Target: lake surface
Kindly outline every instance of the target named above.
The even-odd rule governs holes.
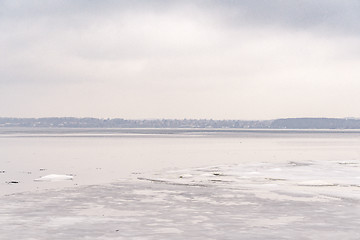
[[[3,194],[41,189],[67,187],[92,184],[108,183],[119,179],[130,178],[139,173],[221,165],[258,163],[283,163],[293,161],[360,161],[360,131],[278,130],[249,130],[237,129],[233,130],[215,129],[69,129],[4,128],[0,130],[0,186]],[[65,174],[74,176],[73,181],[49,182],[37,182],[33,179],[50,174]],[[14,185],[9,182],[19,182]]]
[[[278,130],[210,129],[40,129],[28,128],[18,129],[2,128],[0,132],[0,239],[53,239],[57,240],[78,239],[213,239],[274,239],[360,240],[360,131]],[[74,180],[56,181],[33,181],[49,174],[70,175]]]

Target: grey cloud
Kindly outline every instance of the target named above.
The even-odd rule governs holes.
[[[43,115],[74,115],[140,117],[197,117],[240,118],[273,118],[285,113],[294,116],[299,112],[303,115],[317,113],[324,116],[346,114],[347,109],[353,116],[358,111],[355,105],[347,103],[360,101],[358,94],[360,73],[357,67],[360,60],[358,26],[360,9],[357,1],[307,1],[253,0],[233,1],[208,0],[162,1],[158,0],[112,1],[30,1],[0,0],[0,91],[0,101],[9,103],[0,115],[20,115],[34,116],[34,111]],[[336,107],[323,106],[327,102]],[[312,100],[314,108],[307,107]],[[340,108],[345,104],[348,109]]]
[[[315,1],[309,0],[216,0],[176,0],[172,1],[156,0],[135,0],[131,1],[119,0],[94,0],[62,1],[58,0],[52,1],[30,1],[2,0],[0,3],[0,17],[19,19],[38,18],[46,16],[53,17],[61,17],[65,22],[67,17],[76,16],[80,17],[85,16],[93,18],[99,15],[117,14],[118,15],[124,12],[149,11],[154,13],[167,11],[169,9],[180,8],[183,6],[195,6],[205,11],[209,11],[222,13],[236,21],[249,20],[259,24],[278,24],[303,27],[311,26],[320,24],[341,26],[347,29],[356,27],[359,19],[360,2],[356,0],[319,0]]]
[[[324,31],[333,32],[341,32],[349,34],[360,34],[360,27],[358,23],[360,20],[359,10],[360,12],[360,2],[355,0],[349,0],[345,1],[337,0],[319,0],[315,1],[309,0],[270,0],[272,1],[262,0],[253,1],[249,0],[233,1],[215,0],[211,2],[221,8],[229,23],[234,25],[246,23],[265,25],[278,25],[284,27],[303,29],[312,29],[319,30],[319,28],[324,28]]]

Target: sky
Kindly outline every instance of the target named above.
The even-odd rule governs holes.
[[[191,118],[226,119],[270,119],[290,117],[359,117],[360,87],[360,0],[218,0],[135,0],[131,1],[111,0],[0,0],[0,117],[86,117],[140,119],[164,118],[175,119]]]

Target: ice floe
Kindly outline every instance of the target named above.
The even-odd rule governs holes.
[[[49,174],[51,175],[46,175],[36,179],[33,180],[35,181],[60,181],[69,180],[73,180],[73,176],[69,175]]]

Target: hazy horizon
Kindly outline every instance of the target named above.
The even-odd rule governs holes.
[[[227,0],[163,1],[157,0],[115,1],[111,0],[99,1],[22,1],[0,0],[0,99],[1,103],[0,116],[21,117],[59,117],[64,116],[106,118],[145,119],[219,119],[264,120],[299,117],[356,118],[360,117],[356,102],[360,101],[359,89],[360,35],[360,2],[353,0],[285,1],[245,0],[237,1]]]
[[[72,116],[54,116],[32,117],[22,117],[4,116],[0,116],[0,118],[4,118],[25,119],[32,119],[53,118],[69,118],[88,119],[86,118],[93,119],[105,120],[108,119],[117,119],[132,120],[136,121],[137,120],[150,120],[148,121],[155,120],[204,120],[225,121],[271,121],[281,119],[360,119],[360,118],[354,117],[320,117],[283,117],[268,119],[235,119],[213,118],[165,118],[161,117],[157,118],[125,118],[120,116],[116,117],[104,117],[82,116],[78,117]]]

